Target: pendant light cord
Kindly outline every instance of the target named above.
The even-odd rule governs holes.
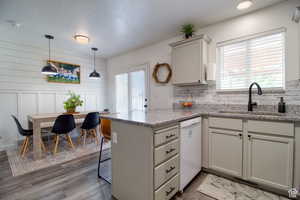
[[[96,51],[94,49],[94,71],[96,71],[95,68],[95,63],[96,57],[95,59]]]
[[[49,46],[48,44],[49,48],[49,60],[48,58],[49,61],[47,62],[50,62],[50,52],[51,54],[50,47],[50,39],[48,39],[49,41]]]

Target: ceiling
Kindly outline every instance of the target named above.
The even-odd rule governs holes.
[[[42,34],[49,33],[54,35],[61,45],[63,43],[70,48],[86,52],[92,46],[98,47],[103,57],[110,57],[116,55],[166,39],[179,34],[179,30],[181,25],[188,22],[195,24],[197,28],[201,27],[243,14],[280,2],[281,0],[254,0],[254,6],[245,11],[240,11],[236,9],[237,0],[0,0],[0,31],[15,32],[15,34],[26,35],[27,40],[42,39]],[[86,34],[92,39],[89,45],[82,45],[75,42],[72,37],[75,33]],[[16,30],[11,30],[12,28],[8,27],[7,20],[14,20],[22,25]]]

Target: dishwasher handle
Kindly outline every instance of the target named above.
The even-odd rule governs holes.
[[[196,117],[198,118],[195,118],[187,120],[181,122],[180,125],[181,128],[184,128],[195,125],[196,124],[201,124],[201,117]]]

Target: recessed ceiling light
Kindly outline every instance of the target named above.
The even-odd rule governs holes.
[[[239,2],[237,6],[237,9],[240,10],[244,10],[249,8],[253,5],[253,1],[251,0],[243,0]]]
[[[84,35],[83,35],[78,34],[74,36],[74,39],[79,43],[84,44],[88,44],[89,42],[89,37]]]

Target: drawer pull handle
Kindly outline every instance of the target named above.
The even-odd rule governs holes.
[[[166,154],[168,154],[176,150],[175,148],[172,148],[168,150],[167,149]]]
[[[175,187],[170,187],[168,191],[166,191],[166,196],[169,196],[175,189]]]
[[[167,139],[171,138],[175,136],[175,134],[170,134],[172,135],[166,135],[166,139]]]
[[[172,166],[168,169],[166,169],[166,173],[170,173],[172,171],[177,167],[173,166]]]

